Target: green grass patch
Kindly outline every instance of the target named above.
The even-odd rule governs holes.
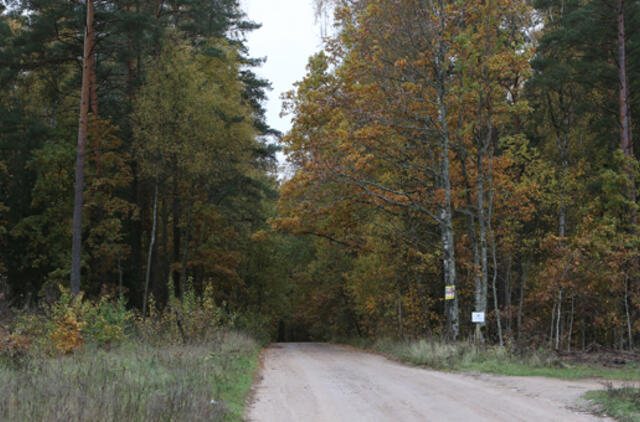
[[[610,388],[606,390],[588,392],[584,397],[593,402],[598,412],[612,417],[621,422],[640,422],[640,389],[626,387],[624,388]]]
[[[108,351],[100,348],[88,348],[69,357],[27,360],[20,365],[0,365],[0,421],[44,420],[51,421],[80,421],[84,420],[119,421],[242,421],[244,405],[258,367],[259,345],[249,337],[231,332],[221,332],[218,338],[198,344],[158,346],[145,343],[130,342]]]
[[[640,381],[640,365],[636,363],[628,363],[621,367],[607,367],[595,364],[574,363],[564,360],[555,353],[543,350],[537,350],[519,354],[513,353],[506,348],[494,347],[478,347],[467,342],[451,343],[445,343],[435,340],[421,340],[396,341],[390,340],[379,340],[375,342],[364,343],[360,340],[350,343],[355,346],[381,352],[397,360],[417,365],[441,370],[460,371],[474,371],[497,374],[519,376],[539,376],[572,379],[600,377],[606,379],[630,381]]]
[[[502,361],[491,359],[478,362],[471,362],[465,365],[460,365],[454,369],[465,371],[474,371],[515,376],[540,376],[567,379],[596,378],[601,378],[614,380],[635,381],[640,380],[640,367],[636,364],[628,364],[624,369],[616,368],[612,368],[590,364],[574,364],[563,362],[555,362],[551,358],[549,363],[538,364],[535,359],[526,358],[519,362],[517,357]]]

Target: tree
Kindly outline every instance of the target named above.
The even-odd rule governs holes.
[[[444,286],[455,288],[458,281],[456,269],[455,215],[458,204],[456,190],[461,189],[458,162],[469,171],[465,179],[468,184],[476,173],[478,205],[466,212],[477,212],[483,259],[482,271],[484,283],[477,283],[479,309],[486,309],[488,230],[493,234],[491,227],[493,169],[497,167],[489,153],[495,151],[500,136],[494,126],[505,125],[516,111],[522,113],[522,106],[507,105],[507,75],[526,77],[527,53],[517,53],[524,42],[522,34],[498,30],[495,23],[513,15],[528,13],[524,3],[511,2],[453,5],[437,2],[429,4],[408,1],[389,7],[382,1],[373,1],[359,6],[341,8],[338,16],[344,30],[328,47],[331,57],[317,56],[310,63],[308,76],[291,98],[290,108],[295,114],[293,131],[286,138],[293,161],[301,170],[284,192],[285,200],[297,190],[306,190],[308,201],[334,203],[330,199],[337,189],[345,207],[371,207],[389,214],[388,220],[406,211],[414,219],[430,221],[440,233]],[[446,307],[448,337],[455,339],[458,334],[458,300],[455,294]],[[336,70],[330,73],[328,64],[336,64]],[[305,215],[303,208],[292,213]]]
[[[556,152],[548,156],[549,161],[556,163],[555,199],[551,202],[557,207],[558,223],[558,248],[550,258],[549,265],[564,268],[577,261],[575,271],[588,266],[583,259],[595,245],[589,245],[589,241],[598,243],[599,236],[592,232],[596,220],[604,227],[614,224],[617,230],[627,231],[628,235],[616,238],[614,243],[631,254],[625,258],[609,249],[609,259],[626,261],[628,268],[619,267],[629,278],[621,283],[625,288],[616,289],[623,298],[628,344],[632,344],[630,298],[633,293],[628,287],[636,272],[631,244],[635,243],[636,219],[634,160],[631,133],[632,123],[630,105],[633,100],[627,73],[634,68],[627,63],[638,59],[627,50],[626,42],[635,40],[639,34],[629,22],[637,12],[636,4],[626,2],[607,2],[594,0],[586,2],[537,1],[536,5],[547,19],[534,64],[536,72],[529,84],[530,99],[535,106],[538,125],[535,141],[550,153],[553,145]],[[556,325],[555,330],[550,330],[551,343],[555,337],[556,348],[560,345],[562,296],[580,313],[582,303],[590,301],[582,292],[595,290],[601,273],[607,271],[603,268],[598,271],[591,265],[591,276],[582,279],[584,285],[579,287],[569,280],[574,267],[559,272],[567,277],[556,277],[558,284],[552,288],[554,300],[551,315],[551,326]],[[588,187],[599,186],[608,189],[618,189],[627,199],[612,200],[613,192],[601,193]],[[620,147],[626,159],[626,164],[615,156],[616,145]],[[626,183],[620,183],[620,174],[626,174]],[[611,132],[619,132],[619,136],[612,141]],[[601,31],[592,31],[593,26],[601,27]],[[575,239],[582,239],[578,249]],[[578,315],[580,319],[590,317]]]
[[[75,179],[73,223],[72,246],[71,285],[71,291],[73,295],[79,294],[81,285],[82,249],[82,216],[84,185],[85,156],[86,152],[89,106],[91,97],[92,61],[95,39],[93,25],[94,15],[93,0],[87,0],[87,20],[84,38],[84,45],[82,79],[80,111]]]
[[[154,201],[151,232],[145,288],[147,293],[160,204],[163,212],[163,243],[167,240],[170,214],[174,242],[172,268],[179,295],[188,277],[190,267],[200,267],[208,277],[213,273],[225,273],[229,281],[241,282],[236,272],[239,264],[238,252],[226,248],[232,246],[226,242],[238,236],[239,227],[229,224],[232,220],[229,210],[239,216],[242,210],[226,207],[240,205],[257,185],[252,173],[256,170],[256,133],[249,104],[244,101],[242,84],[237,80],[239,59],[235,48],[222,39],[212,39],[208,43],[220,52],[218,57],[207,56],[182,43],[167,46],[155,63],[136,101],[135,116],[136,156],[139,161],[141,172],[154,186]],[[206,258],[216,257],[217,262]]]
[[[152,227],[154,184],[141,174],[142,166],[134,152],[132,109],[151,63],[159,56],[164,44],[175,43],[172,34],[177,26],[183,29],[180,41],[198,51],[200,61],[221,59],[230,66],[220,65],[209,77],[219,81],[222,73],[232,92],[228,115],[218,114],[228,120],[240,107],[244,126],[251,127],[252,141],[243,143],[245,149],[242,167],[226,161],[217,169],[216,186],[209,184],[207,193],[218,206],[217,211],[198,205],[199,213],[221,216],[248,238],[250,224],[266,224],[262,208],[254,205],[268,195],[273,196],[274,183],[268,173],[273,168],[275,148],[270,142],[277,133],[266,125],[262,103],[268,83],[255,75],[252,69],[262,62],[248,57],[242,36],[258,26],[247,20],[235,0],[214,0],[173,4],[114,0],[95,4],[94,36],[90,37],[88,134],[85,171],[83,218],[82,290],[97,294],[101,283],[112,283],[114,274],[133,304],[141,304],[145,259],[142,241],[146,227]],[[63,274],[69,274],[69,265],[60,261],[57,256],[70,258],[70,248],[59,246],[65,242],[71,243],[71,232],[59,224],[70,220],[59,213],[65,210],[71,213],[70,202],[62,202],[57,195],[68,191],[68,145],[61,140],[74,136],[70,123],[73,109],[78,108],[69,99],[80,95],[83,49],[81,42],[86,25],[86,9],[83,4],[55,1],[18,1],[0,19],[0,161],[6,162],[11,178],[2,188],[7,194],[7,230],[13,246],[0,251],[7,268],[8,282],[16,296],[28,302],[45,285]],[[154,259],[153,281],[160,304],[166,296],[166,279],[172,264],[179,281],[183,278],[180,268],[185,258],[195,257],[194,242],[185,225],[193,198],[199,199],[196,192],[181,194],[182,185],[175,184],[176,212],[169,212],[171,193],[159,192],[157,242],[162,256]],[[232,122],[227,136],[232,139],[241,122]],[[251,211],[234,215],[230,210],[234,207],[245,207]],[[119,160],[121,174],[112,174],[110,166]],[[47,231],[42,224],[56,220],[55,230]],[[236,248],[235,241],[228,240],[224,248]],[[48,161],[39,155],[45,151],[52,154]],[[106,132],[93,137],[92,128]],[[175,180],[185,184],[187,179],[180,175]],[[55,198],[56,202],[48,204],[46,198]],[[232,49],[234,58],[227,62]],[[220,41],[209,42],[210,36]]]

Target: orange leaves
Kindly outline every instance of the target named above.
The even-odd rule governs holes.
[[[398,58],[394,64],[395,67],[402,71],[408,66],[408,62],[406,58]]]
[[[50,337],[53,347],[61,354],[72,354],[83,346],[82,330],[86,323],[79,321],[71,311],[67,311],[61,318],[55,322],[56,326]]]
[[[0,357],[11,359],[9,360],[19,359],[27,355],[31,347],[32,341],[30,337],[16,333],[11,333],[7,330],[1,327],[0,328]]]

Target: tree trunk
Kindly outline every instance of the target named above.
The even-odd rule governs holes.
[[[403,327],[402,303],[402,300],[400,294],[398,297],[397,304],[398,318],[398,322],[399,334],[400,338],[404,338]]]
[[[491,144],[493,136],[493,124],[491,116],[491,106],[488,102],[487,117],[487,134],[484,140],[483,148],[488,158],[488,166],[486,176],[488,191],[488,200],[486,218],[486,224],[490,238],[493,268],[492,289],[499,342],[500,346],[504,347],[501,318],[498,299],[497,284],[498,269],[495,233],[492,227],[493,207],[494,194],[493,185],[493,170],[492,166],[493,148],[489,154],[489,148]],[[486,247],[483,253],[483,265],[488,273],[488,268],[486,262]],[[479,169],[479,177],[484,174],[483,165]],[[481,208],[479,213],[484,214]],[[483,275],[486,280],[487,275]],[[486,237],[484,243],[486,244]],[[485,282],[485,289],[487,288]]]
[[[509,254],[507,261],[507,268],[505,278],[504,308],[505,308],[506,325],[505,329],[508,336],[511,337],[512,335],[512,319],[513,313],[511,308],[512,302],[512,269],[513,261],[511,256]]]
[[[625,282],[625,295],[624,299],[625,305],[626,323],[627,327],[628,343],[629,350],[632,351],[633,349],[633,343],[632,326],[630,314],[629,303],[629,295],[628,293],[630,280],[628,278]]]
[[[617,0],[617,13],[618,35],[617,49],[618,59],[619,95],[620,129],[620,147],[626,156],[633,157],[633,150],[631,126],[630,103],[630,96],[628,80],[626,69],[626,47],[625,24],[625,19],[624,0]]]
[[[477,236],[475,230],[474,219],[472,215],[469,219],[469,230],[472,243],[474,262],[473,268],[474,272],[475,296],[475,306],[476,312],[486,312],[486,295],[482,296],[482,280],[480,272],[480,259]],[[479,324],[475,324],[475,342],[481,344],[485,342],[481,327],[487,324]]]
[[[572,338],[574,319],[575,302],[575,298],[573,295],[571,298],[571,310],[569,328],[568,338],[567,345],[567,351],[571,353],[571,348]]]
[[[559,350],[560,334],[560,324],[561,316],[562,292],[562,288],[560,288],[558,294],[557,319],[556,317],[556,333],[555,346],[555,350]]]
[[[490,181],[489,186],[490,191],[487,218],[487,222],[490,235],[493,266],[492,288],[494,300],[494,307],[496,315],[496,319],[499,341],[500,346],[503,347],[504,343],[502,329],[501,317],[498,300],[497,283],[498,270],[496,245],[495,238],[495,234],[492,228],[492,222],[491,224],[492,216],[493,196],[492,185]],[[491,174],[492,170],[490,166],[489,171],[489,178],[491,181]]]
[[[452,207],[449,153],[449,146],[450,140],[446,102],[447,83],[447,60],[444,45],[439,45],[435,59],[437,76],[438,116],[438,121],[440,125],[440,136],[442,160],[440,164],[440,182],[445,194],[444,203],[440,207],[440,218],[441,238],[443,250],[443,267],[445,286],[451,286],[456,287],[456,270]],[[458,295],[455,291],[453,300],[445,300],[446,326],[446,336],[448,340],[455,341],[459,334],[459,320]],[[441,31],[444,29],[445,13],[442,9],[439,23]]]
[[[129,31],[127,34],[127,42],[128,56],[126,61],[127,65],[127,95],[130,107],[134,103],[135,87],[134,81],[135,79],[135,66],[134,57],[132,53],[134,50],[132,36]],[[131,7],[128,3],[125,7],[125,12],[130,14]],[[135,12],[138,12],[137,8]]]
[[[181,236],[180,225],[180,221],[181,217],[180,212],[180,203],[178,191],[178,183],[177,164],[174,159],[174,171],[172,191],[172,218],[173,240],[173,257],[172,262],[176,264],[180,261]],[[172,278],[175,284],[173,294],[179,296],[179,290],[180,273],[174,269]]]
[[[167,291],[167,287],[169,283],[171,263],[168,246],[169,232],[169,205],[165,194],[165,198],[162,203],[162,240],[161,244],[162,252],[162,260],[163,264],[162,267],[161,282],[158,288],[162,298],[164,298]]]
[[[629,84],[626,69],[626,50],[625,17],[624,0],[617,0],[617,13],[618,35],[617,49],[618,57],[619,101],[620,127],[620,147],[627,158],[630,159],[634,158],[633,148]],[[637,226],[638,222],[637,211],[635,207],[637,197],[634,172],[632,167],[627,167],[630,191],[630,196],[633,206],[631,212],[631,233],[637,236]],[[631,331],[631,318],[628,305],[628,285],[631,280],[625,281],[625,310],[627,321],[627,325],[629,340],[629,348],[632,349],[633,345]],[[638,265],[638,260],[635,256],[633,259],[633,280],[637,277]]]
[[[522,270],[520,290],[519,305],[517,319],[517,342],[520,347],[521,344],[522,319],[523,312],[524,292],[526,285],[526,281],[528,274],[528,262],[525,261],[522,265]]]
[[[497,289],[496,285],[498,272],[494,234],[492,232],[492,246],[493,268],[493,272],[492,287],[494,299],[494,310],[495,308],[497,327],[500,347],[504,346],[504,342],[503,337],[501,319],[501,315],[499,307]]]
[[[443,254],[443,266],[445,286],[453,286],[454,290],[454,296],[452,300],[445,300],[446,312],[447,331],[446,336],[448,340],[455,341],[459,335],[458,296],[457,291],[455,291],[456,285],[455,255],[453,241],[453,229],[451,220],[451,216],[447,211],[443,209],[441,215],[444,223],[441,223]]]
[[[478,172],[476,185],[477,193],[477,204],[480,256],[480,269],[479,286],[476,286],[475,297],[475,304],[476,312],[487,312],[488,280],[488,263],[487,228],[486,230],[487,223],[484,200],[485,195],[484,188],[484,160],[486,149],[485,145],[481,143],[478,147],[477,166]]]
[[[184,233],[183,237],[184,239],[183,252],[181,264],[181,279],[180,286],[178,286],[178,297],[182,299],[187,283],[188,274],[187,273],[188,254],[190,230],[191,214],[190,210],[187,214],[186,223],[184,229]]]
[[[120,254],[118,253],[117,259],[118,277],[119,297],[120,298],[124,297],[123,296],[123,273],[122,269],[121,262]]]
[[[71,291],[73,295],[77,295],[80,291],[81,283],[82,229],[83,192],[85,159],[87,139],[88,120],[90,87],[89,60],[91,41],[93,29],[93,0],[87,0],[87,5],[86,26],[84,40],[84,48],[82,78],[80,113],[77,146],[77,153],[75,175],[73,224],[72,245],[71,286]]]
[[[566,218],[567,208],[567,203],[566,198],[567,194],[566,189],[566,183],[569,172],[569,125],[570,127],[569,118],[569,112],[567,109],[563,121],[563,134],[561,139],[558,139],[561,163],[561,179],[560,181],[561,195],[559,207],[558,228],[559,237],[563,239],[563,243],[566,236],[567,216]]]
[[[549,348],[553,348],[554,332],[555,312],[556,311],[557,297],[554,290],[553,295],[554,301],[553,303],[550,328],[550,333]]]
[[[96,45],[96,38],[95,31],[93,27],[93,18],[88,33],[90,43],[89,50],[89,57],[88,64],[89,68],[90,102],[90,109],[94,117],[98,117],[99,114],[97,88],[97,68]]]
[[[148,299],[149,284],[151,272],[152,260],[154,247],[156,238],[157,220],[158,196],[158,184],[157,180],[155,184],[154,195],[154,201],[152,221],[152,229],[148,253],[147,260],[147,265],[146,269],[145,282],[143,302],[143,318],[146,318],[147,305]]]
[[[91,27],[87,29],[90,43],[89,49],[88,70],[89,70],[90,110],[94,119],[99,119],[98,108],[97,81],[97,76],[96,37],[92,18]],[[90,149],[92,148],[95,156],[95,170],[97,175],[101,176],[101,158],[100,137],[98,136],[92,140],[93,144]]]
[[[455,248],[453,228],[453,221],[451,199],[451,190],[449,170],[449,140],[446,115],[446,108],[442,91],[439,94],[440,109],[439,118],[442,128],[442,155],[441,178],[445,192],[445,202],[441,208],[440,216],[441,220],[440,224],[443,250],[443,266],[445,286],[451,286],[456,287]],[[446,310],[447,332],[446,337],[450,340],[455,341],[459,333],[459,322],[458,295],[456,291],[452,300],[445,301]]]
[[[450,173],[449,150],[450,139],[446,101],[448,82],[449,61],[447,48],[441,39],[435,52],[434,63],[436,75],[436,89],[438,105],[438,122],[440,126],[440,138],[442,159],[440,167],[440,184],[445,194],[444,203],[440,207],[440,223],[443,251],[443,265],[445,285],[456,287],[457,283],[453,224],[452,199]],[[459,306],[457,290],[455,291],[453,300],[445,300],[446,325],[446,336],[448,340],[453,341],[457,340],[459,333]],[[443,34],[445,30],[447,17],[447,11],[444,5],[439,3],[438,26],[435,33]]]
[[[474,213],[472,211],[475,207],[470,193],[472,190],[466,166],[466,159],[465,146],[459,131],[463,125],[461,113],[460,120],[456,134],[458,145],[458,152],[457,156],[460,161],[461,170],[463,175],[464,185],[468,187],[465,194],[466,204],[468,210],[467,229],[473,253],[473,277],[475,289],[475,308],[476,312],[486,312],[486,295],[482,296],[482,283],[480,261],[480,255],[478,243],[478,236],[476,230]],[[483,344],[485,340],[482,331],[482,327],[486,324],[475,324],[475,331],[474,340],[476,344]],[[484,296],[484,302],[481,300]]]

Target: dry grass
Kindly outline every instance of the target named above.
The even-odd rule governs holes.
[[[34,359],[17,366],[0,363],[0,420],[5,421],[180,421],[214,421],[241,420],[244,403],[257,367],[258,346],[252,339],[239,334],[221,332],[218,338],[200,344],[161,346],[131,342],[109,351],[96,348],[88,348],[72,356],[46,359]]]

